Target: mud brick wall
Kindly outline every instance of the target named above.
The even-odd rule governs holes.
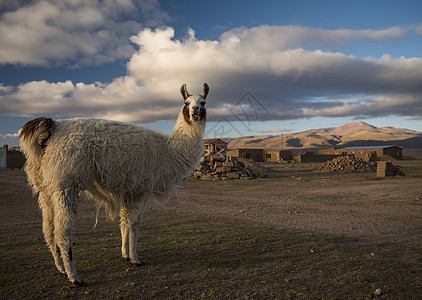
[[[304,153],[298,154],[293,157],[296,162],[301,163],[310,163],[325,162],[329,160],[331,160],[339,156],[339,155],[318,154],[317,154],[313,152],[306,152]]]
[[[3,148],[3,168],[6,169],[6,168],[11,169],[19,169],[23,168],[24,165],[26,160],[22,152],[13,148],[9,150],[8,145],[4,145]]]
[[[380,161],[378,162],[377,163],[377,177],[384,177],[386,176],[387,162],[385,161]]]
[[[229,156],[236,157],[253,160],[253,161],[260,162],[264,161],[263,153],[262,149],[254,149],[236,148],[238,149],[233,149],[227,150],[227,155]]]
[[[403,176],[405,175],[403,171],[401,170],[399,166],[396,166],[391,163],[393,162],[384,161],[380,161],[378,162],[377,163],[377,177],[396,176]]]

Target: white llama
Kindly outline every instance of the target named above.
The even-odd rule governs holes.
[[[192,96],[187,92],[186,83],[182,85],[181,92],[185,101],[174,128],[169,136],[158,133],[137,125],[100,119],[78,118],[54,121],[49,118],[40,118],[30,121],[24,125],[19,134],[21,148],[27,159],[24,169],[34,193],[38,193],[38,199],[43,217],[43,232],[48,246],[53,255],[56,266],[62,275],[66,275],[73,285],[86,285],[77,277],[72,251],[72,233],[80,191],[87,191],[99,205],[104,204],[110,216],[115,217],[120,214],[120,224],[122,239],[122,255],[123,259],[139,266],[144,264],[138,259],[137,252],[138,229],[148,199],[171,192],[174,186],[180,183],[181,179],[190,173],[202,154],[204,128],[206,117],[205,100],[209,90],[208,85],[204,82],[202,92],[199,96]]]

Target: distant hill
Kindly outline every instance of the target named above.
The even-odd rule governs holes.
[[[376,127],[364,122],[352,122],[339,127],[315,129],[294,133],[283,134],[283,146],[281,135],[270,135],[248,136],[230,139],[228,147],[233,148],[241,147],[248,148],[273,148],[296,149],[300,150],[305,149],[313,149],[339,147],[358,146],[370,146],[393,145],[399,146],[410,149],[422,149],[422,132],[400,128],[386,127]]]

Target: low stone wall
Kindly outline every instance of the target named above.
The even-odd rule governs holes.
[[[396,176],[401,176],[405,175],[403,171],[401,170],[399,166],[396,166],[391,163],[392,162],[384,161],[380,161],[378,162],[377,163],[377,177]]]
[[[8,149],[8,145],[4,145],[3,148],[3,168],[6,169],[19,169],[23,168],[24,164],[25,164],[26,160],[22,152],[15,148]]]

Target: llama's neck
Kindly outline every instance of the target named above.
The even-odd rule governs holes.
[[[180,114],[173,130],[169,138],[169,145],[174,156],[174,160],[177,161],[176,169],[175,171],[183,176],[186,176],[198,162],[203,153],[203,144],[204,122],[197,122],[190,124],[186,122],[182,114]]]

